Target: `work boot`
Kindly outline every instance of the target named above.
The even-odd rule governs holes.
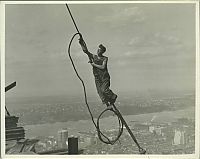
[[[108,107],[106,109],[112,110],[113,109],[112,105],[108,102],[104,102],[102,103]]]
[[[105,103],[107,107],[110,105],[107,101],[106,103]]]
[[[112,105],[110,105],[106,107],[108,108],[106,109],[112,110],[113,110],[113,109]]]

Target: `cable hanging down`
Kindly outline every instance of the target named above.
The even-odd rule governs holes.
[[[87,95],[86,88],[84,82],[78,73],[77,69],[76,69],[75,65],[71,56],[71,46],[73,41],[76,36],[82,36],[78,29],[78,28],[72,15],[68,5],[66,4],[67,9],[70,15],[75,27],[77,31],[78,32],[74,34],[71,39],[68,48],[68,54],[72,65],[77,77],[81,81],[83,89],[85,102],[86,105],[90,115],[93,123],[97,131],[98,136],[100,140],[104,143],[113,145],[114,144],[118,141],[123,132],[123,129],[124,123],[129,133],[136,144],[138,146],[140,154],[144,154],[147,152],[142,148],[141,148],[135,137],[126,123],[119,111],[115,106],[113,103],[113,105],[114,109],[106,109],[103,111],[102,112],[97,119],[97,124],[95,123],[94,118],[90,109],[87,99]],[[117,136],[114,140],[110,140],[107,136],[102,133],[99,126],[99,122],[100,118],[106,111],[111,111],[118,117],[119,125],[119,131]],[[101,137],[103,136],[106,140],[105,140]]]

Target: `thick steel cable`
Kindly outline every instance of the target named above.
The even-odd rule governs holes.
[[[85,86],[84,82],[78,73],[75,66],[72,58],[70,53],[71,51],[71,46],[72,42],[76,35],[83,36],[80,33],[75,21],[70,10],[68,5],[66,3],[66,6],[73,22],[75,27],[77,31],[78,32],[74,34],[70,41],[68,49],[68,54],[74,70],[77,76],[81,82],[83,87],[84,92],[85,102],[87,106],[89,112],[93,123],[96,128],[97,132],[98,132],[98,136],[101,141],[107,144],[111,144],[112,145],[117,141],[118,141],[123,132],[123,127],[124,121],[126,125],[126,123],[120,113],[117,109],[113,103],[113,105],[116,110],[112,109],[105,109],[99,116],[97,120],[97,125],[95,122],[91,111],[87,101],[87,95]],[[117,115],[119,122],[119,126],[120,124],[121,128],[119,128],[119,132],[117,138],[115,140],[111,140],[100,131],[99,124],[99,120],[102,114],[106,112],[107,111],[113,111],[115,115]],[[141,154],[144,154],[146,151],[141,148],[134,135],[132,133],[132,137],[134,141],[138,147]],[[101,135],[105,137],[108,141],[103,140],[101,136]]]
[[[67,9],[70,15],[76,29],[79,34],[80,34],[79,30],[73,17],[69,7],[67,3],[66,5]]]

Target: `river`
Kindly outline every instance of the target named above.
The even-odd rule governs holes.
[[[67,129],[69,134],[69,136],[74,135],[75,135],[80,131],[85,132],[92,131],[96,130],[91,120],[78,120],[80,121],[76,121],[60,122],[43,124],[33,125],[28,125],[24,126],[24,127],[26,131],[26,138],[33,138],[39,136],[57,136],[57,134],[58,130],[63,129]],[[145,122],[150,122],[153,118],[155,122],[161,123],[166,122],[171,122],[175,121],[179,118],[190,118],[194,119],[195,115],[194,107],[191,107],[186,109],[173,111],[166,111],[153,113],[134,115],[128,115],[124,116],[124,118],[128,124],[132,121]],[[116,117],[110,116],[111,117],[106,117],[101,119],[101,128],[109,130],[110,129],[115,128],[118,126],[114,123],[118,123]]]

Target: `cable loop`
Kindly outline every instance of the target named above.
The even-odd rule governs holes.
[[[104,133],[99,133],[99,130],[98,132],[98,136],[101,141],[107,144],[111,144],[112,145],[117,141],[118,141],[121,136],[123,132],[123,123],[117,113],[117,112],[112,109],[105,109],[105,110],[101,112],[101,113],[97,119],[97,129],[100,130],[99,123],[101,116],[107,111],[111,111],[118,117],[119,125],[119,131],[117,136],[114,140],[110,140],[110,139],[107,141],[103,140],[102,135]],[[103,135],[104,137],[106,136],[104,135]]]

